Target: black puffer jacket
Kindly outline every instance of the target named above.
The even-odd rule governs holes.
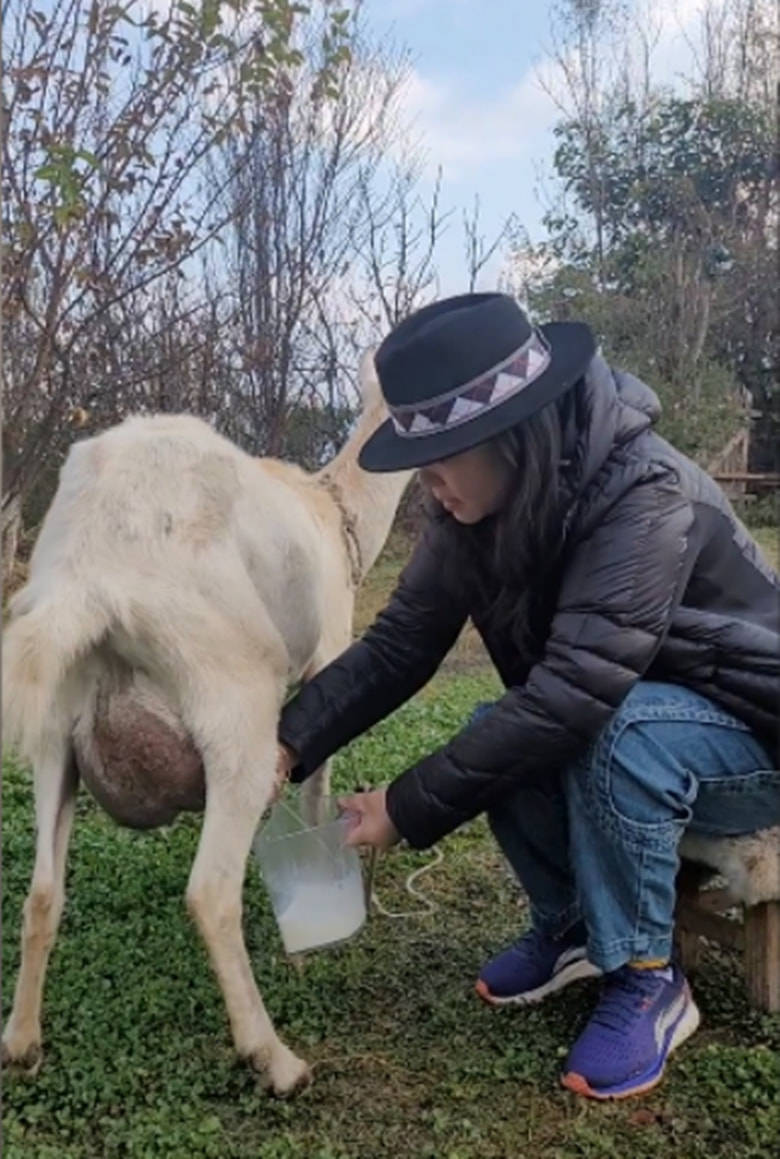
[[[453,564],[452,531],[447,522],[428,524],[388,605],[365,635],[302,689],[283,711],[279,737],[301,756],[293,779],[303,780],[332,753],[396,709],[429,680],[471,615],[508,690],[496,706],[390,785],[387,809],[399,832],[414,846],[426,847],[527,781],[569,764],[601,730],[638,678],[665,680],[692,687],[748,723],[776,756],[780,667],[778,617],[780,583],[713,480],[650,429],[660,410],[654,393],[631,375],[611,370],[598,354],[576,390],[576,418],[568,442],[565,486],[570,497],[560,571],[551,591],[538,661],[529,668],[480,603],[480,585]]]

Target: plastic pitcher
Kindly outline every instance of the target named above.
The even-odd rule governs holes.
[[[345,846],[344,841],[353,819],[339,812],[334,799],[324,798],[318,803],[316,823],[305,819],[303,800],[279,800],[255,836],[253,850],[260,866],[285,949],[289,953],[298,953],[347,940],[361,928],[366,918],[365,898],[360,859],[356,850]]]

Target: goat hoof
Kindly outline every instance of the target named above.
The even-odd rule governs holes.
[[[10,1042],[3,1039],[0,1054],[3,1069],[12,1068],[23,1072],[30,1077],[34,1077],[39,1071],[43,1057],[41,1045],[35,1042],[19,1049],[13,1047]]]
[[[289,1051],[285,1051],[284,1056],[277,1057],[270,1065],[266,1056],[262,1068],[254,1065],[254,1060],[249,1061],[261,1073],[261,1085],[271,1095],[278,1098],[291,1098],[309,1086],[312,1081],[312,1072],[307,1063]]]
[[[289,1071],[281,1079],[277,1076],[273,1077],[270,1083],[269,1091],[274,1097],[282,1099],[292,1098],[304,1090],[311,1084],[313,1076],[310,1067],[302,1060],[296,1058],[297,1070],[291,1077]]]

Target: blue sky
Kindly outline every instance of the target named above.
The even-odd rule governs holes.
[[[483,233],[493,238],[506,217],[514,212],[535,241],[543,237],[544,187],[548,188],[554,144],[551,129],[560,115],[539,78],[549,83],[556,75],[547,51],[550,43],[550,5],[547,0],[364,0],[364,15],[377,38],[391,37],[410,51],[412,70],[403,98],[404,113],[414,124],[427,154],[427,177],[443,166],[443,202],[448,206],[469,207],[479,195]],[[674,81],[690,62],[690,48],[685,40],[708,0],[628,0],[635,8],[649,5],[658,35],[654,72],[664,81]],[[465,274],[459,211],[441,246],[439,260],[443,292],[456,292]],[[487,270],[482,284],[494,285],[501,265],[497,258]]]
[[[413,69],[404,110],[414,123],[427,156],[429,176],[443,166],[443,202],[457,207],[442,246],[439,263],[445,290],[455,290],[464,274],[460,209],[472,206],[478,194],[484,234],[492,239],[505,217],[514,211],[533,233],[539,233],[542,208],[535,194],[536,168],[550,152],[549,132],[551,109],[543,91],[531,80],[549,27],[548,6],[544,0],[521,4],[520,0],[366,0],[364,10],[370,26],[381,37],[388,34],[409,49]],[[497,270],[495,261],[487,279],[494,282]]]
[[[506,88],[513,85],[531,64],[549,27],[548,5],[544,0],[527,3],[516,0],[364,0],[364,8],[376,28],[394,28],[411,47],[418,66],[433,78],[460,80],[472,77],[486,97],[499,94]]]

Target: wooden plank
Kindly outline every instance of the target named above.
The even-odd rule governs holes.
[[[726,472],[711,472],[711,477],[718,482],[756,483],[763,486],[774,487],[780,486],[780,475],[775,473]]]
[[[701,946],[700,936],[696,933],[677,924],[675,931],[675,942],[680,964],[684,973],[689,976],[695,973],[700,964]]]
[[[763,1010],[774,1012],[780,1011],[780,902],[774,901],[747,908],[745,912],[745,972],[751,1002]]]
[[[745,933],[741,923],[700,908],[696,903],[684,898],[678,902],[677,915],[677,923],[681,930],[688,931],[705,937],[722,945],[743,950],[745,945]]]
[[[700,909],[713,913],[720,913],[741,905],[740,901],[731,894],[728,888],[701,889],[695,899],[695,905]]]

